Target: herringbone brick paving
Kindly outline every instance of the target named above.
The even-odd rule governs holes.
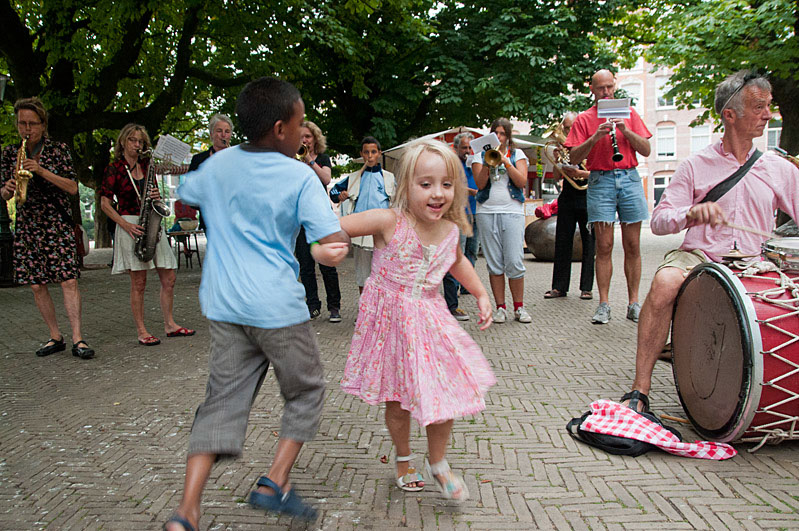
[[[392,465],[380,463],[380,456],[394,457],[380,407],[369,406],[338,390],[352,331],[356,294],[351,258],[340,269],[344,302],[343,323],[313,322],[325,364],[328,387],[323,419],[317,438],[303,449],[292,478],[297,489],[319,506],[321,518],[311,526],[254,511],[243,502],[258,476],[266,471],[276,444],[282,403],[271,371],[253,409],[243,459],[216,465],[206,492],[201,529],[496,529],[799,529],[796,442],[766,447],[752,455],[740,444],[738,457],[724,463],[693,460],[652,452],[636,459],[608,455],[573,441],[563,430],[567,420],[585,410],[590,402],[601,397],[617,399],[628,388],[633,376],[636,325],[624,319],[626,299],[619,245],[612,289],[613,320],[606,326],[592,326],[589,321],[597,301],[580,301],[576,296],[579,267],[573,267],[573,291],[567,299],[543,300],[550,283],[552,264],[527,260],[526,303],[535,321],[530,325],[509,322],[480,333],[474,320],[463,324],[482,347],[499,380],[488,394],[486,411],[455,423],[449,461],[463,473],[472,496],[462,507],[442,500],[433,487],[417,494],[403,494],[394,486]],[[164,339],[161,347],[138,347],[129,309],[127,276],[111,276],[109,268],[85,271],[81,280],[86,335],[99,356],[83,362],[65,352],[41,360],[32,354],[47,334],[27,288],[0,290],[4,333],[0,337],[0,530],[59,529],[158,529],[178,502],[183,478],[186,445],[194,410],[203,398],[207,372],[208,333],[197,300],[201,269],[179,270],[174,309],[179,323],[199,329],[196,337]],[[682,417],[669,366],[656,367],[652,397],[656,411]],[[680,237],[654,237],[644,228],[642,295],[646,291],[663,252],[679,244]],[[150,331],[162,336],[155,274],[150,276],[145,311]],[[411,441],[420,465],[426,442],[417,426]],[[63,332],[68,330],[57,288],[53,293]],[[103,264],[109,257],[107,250],[94,251],[86,261]],[[474,298],[464,297],[460,305],[475,316]],[[691,428],[678,427],[688,439],[697,438]],[[476,269],[487,280],[483,259]]]

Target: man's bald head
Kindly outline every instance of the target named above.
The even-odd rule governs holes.
[[[603,99],[612,98],[615,91],[615,77],[613,73],[605,68],[596,72],[592,77],[589,87],[596,100]]]

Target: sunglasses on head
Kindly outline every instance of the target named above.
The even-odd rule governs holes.
[[[756,79],[762,78],[764,76],[755,70],[751,70],[743,78],[739,86],[732,94],[727,100],[721,110],[722,113],[727,107],[733,98],[750,82]]]

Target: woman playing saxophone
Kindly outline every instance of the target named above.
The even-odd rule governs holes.
[[[193,335],[195,331],[184,328],[175,322],[172,312],[177,263],[163,229],[152,260],[143,262],[134,253],[135,239],[143,234],[143,227],[138,224],[142,203],[146,198],[159,199],[160,195],[156,187],[146,188],[146,178],[151,160],[139,157],[140,153],[147,153],[151,146],[150,139],[145,128],[136,124],[127,124],[121,131],[115,144],[114,153],[115,161],[108,166],[99,192],[101,196],[101,206],[104,213],[117,224],[114,241],[114,253],[112,274],[128,273],[131,281],[130,301],[139,343],[146,346],[158,345],[161,340],[149,333],[144,324],[144,305],[143,300],[148,270],[155,269],[160,281],[160,300],[164,323],[164,332],[168,337]],[[112,206],[114,197],[117,201],[117,207]]]
[[[0,166],[0,196],[6,201],[17,194],[14,252],[14,279],[17,284],[31,286],[37,307],[47,326],[50,339],[35,353],[40,357],[66,350],[66,343],[58,325],[54,304],[48,289],[48,284],[58,283],[61,287],[65,307],[72,331],[72,353],[77,357],[88,359],[94,356],[94,352],[84,340],[81,330],[81,306],[77,280],[80,276],[73,220],[71,214],[70,197],[78,193],[78,185],[67,145],[52,140],[47,136],[48,114],[40,99],[35,97],[18,100],[15,104],[16,126],[22,143],[3,149]],[[18,176],[27,177],[27,185],[24,194],[17,180]]]

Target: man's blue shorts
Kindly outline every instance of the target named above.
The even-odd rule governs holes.
[[[616,221],[617,212],[620,223],[635,223],[640,222],[648,218],[648,208],[640,176],[635,168],[630,169],[619,169],[607,171],[590,171],[587,199],[588,223],[605,222],[612,223]]]

